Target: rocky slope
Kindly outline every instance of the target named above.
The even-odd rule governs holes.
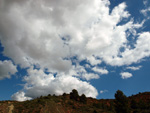
[[[52,96],[50,95],[38,98],[28,101],[21,102],[13,101],[0,101],[0,113],[115,113],[114,102],[116,100],[110,99],[101,99],[99,100],[91,98],[83,98],[85,99],[79,98],[82,96],[80,96],[76,99],[74,99],[70,98],[70,94],[65,94],[61,96]],[[147,92],[143,93],[139,93],[139,94],[128,97],[131,111],[131,113],[150,113],[150,92]]]

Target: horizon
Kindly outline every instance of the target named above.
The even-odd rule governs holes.
[[[63,93],[62,95],[58,95],[52,94],[54,95],[49,94],[44,96],[42,95],[38,97],[30,99],[30,100],[19,101],[15,100],[0,100],[1,101],[14,101],[21,102],[30,101],[31,99],[31,101],[35,99],[43,98],[44,97],[50,96],[54,97],[52,96],[56,97],[54,96],[59,97],[64,96],[64,94],[69,96],[70,94],[71,92],[72,94],[72,90],[70,93]],[[103,99],[105,98],[99,98],[101,99],[90,97],[86,97],[86,94],[85,97],[88,98],[99,100],[110,100],[108,99],[113,100],[115,100],[115,95],[117,92],[117,91],[121,91],[122,92],[121,90],[117,90],[115,93],[114,96],[114,98],[107,98]],[[150,92],[138,92],[137,94],[133,94],[128,96],[125,95],[124,92],[122,93],[128,98],[133,97],[137,95],[145,94],[150,93]],[[78,95],[81,96],[82,96],[82,94]],[[73,88],[73,90],[74,90],[74,89]],[[75,90],[76,90],[76,89],[75,88]],[[78,92],[78,91],[77,90],[77,92]]]

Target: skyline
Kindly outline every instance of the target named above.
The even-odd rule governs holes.
[[[80,94],[84,93],[88,97],[98,98],[99,99],[114,98],[114,94],[118,89],[123,91],[128,96],[141,92],[150,91],[149,75],[150,59],[150,1],[146,0],[141,1],[133,0],[123,0],[119,1],[115,0],[80,0],[73,1],[65,0],[37,0],[39,1],[31,0],[21,0],[23,1],[14,0],[8,1],[0,0],[0,78],[0,89],[2,93],[0,95],[0,100],[15,100],[22,101],[35,98],[44,95],[53,94],[60,95],[64,93],[68,93],[72,91],[72,89],[77,89]]]

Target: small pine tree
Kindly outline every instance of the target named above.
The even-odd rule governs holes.
[[[49,98],[51,95],[52,94],[48,94]]]
[[[72,99],[77,101],[79,97],[78,91],[75,89],[74,88],[70,94],[70,99]]]
[[[63,93],[64,98],[67,94],[65,93]]]
[[[85,95],[83,94],[82,94],[79,99],[80,101],[81,102],[85,104],[87,103],[87,99]]]
[[[118,90],[115,94],[115,107],[116,113],[130,113],[129,105],[128,102],[128,98],[124,95],[122,91]]]

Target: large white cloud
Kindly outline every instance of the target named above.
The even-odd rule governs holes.
[[[9,0],[0,0],[0,38],[1,42],[4,47],[4,54],[12,59],[16,64],[20,64],[22,68],[30,67],[30,68],[34,65],[39,66],[40,70],[44,70],[46,68],[49,72],[53,73],[57,73],[60,77],[53,77],[54,80],[52,80],[43,73],[39,71],[39,77],[37,82],[32,79],[33,75],[29,71],[27,78],[24,80],[29,84],[35,83],[34,84],[31,89],[25,89],[25,95],[32,97],[35,97],[39,95],[43,93],[42,88],[49,91],[49,92],[54,93],[68,91],[72,88],[78,84],[82,84],[79,88],[83,89],[88,87],[92,87],[89,83],[81,81],[80,78],[87,80],[93,79],[97,79],[100,77],[94,73],[89,73],[82,65],[81,67],[79,61],[86,60],[90,65],[95,66],[104,62],[108,64],[113,66],[117,66],[128,65],[133,63],[138,62],[145,57],[147,57],[150,55],[150,51],[149,47],[150,43],[150,32],[145,32],[137,33],[135,30],[143,26],[144,22],[139,23],[135,23],[133,19],[130,19],[131,16],[127,10],[126,12],[126,4],[122,3],[115,7],[110,11],[109,7],[110,3],[109,0],[77,0],[73,1],[67,0]],[[63,88],[55,84],[59,81],[62,86],[65,84],[65,79],[69,79],[77,82],[74,84],[68,83],[70,86],[69,90],[62,90]],[[133,48],[130,47],[128,37],[131,33],[137,38]],[[48,82],[50,84],[54,83],[56,88],[52,89],[49,87],[43,87],[43,84]],[[76,64],[79,64],[76,66],[72,65],[72,57],[77,56]],[[31,94],[32,89],[34,91],[39,91],[38,95]],[[97,90],[92,90],[95,97]],[[124,51],[120,51],[120,48],[124,48]],[[118,24],[123,21],[125,22],[120,25]],[[105,71],[106,75],[108,73]]]
[[[62,95],[64,92],[69,93],[70,93],[72,89],[77,89],[80,95],[84,93],[85,95],[89,97],[93,97],[95,98],[98,94],[97,90],[91,85],[88,83],[80,80],[75,77],[74,77],[67,75],[58,75],[55,77],[54,78],[53,74],[47,74],[42,71],[44,70],[39,70],[31,68],[27,70],[29,71],[28,72],[29,76],[26,76],[25,75],[24,80],[26,83],[24,87],[25,93],[24,91],[20,91],[13,95],[12,98],[15,99],[19,100],[24,99],[34,98],[38,97],[42,95],[44,96],[50,94]]]
[[[17,69],[15,65],[9,60],[4,60],[6,61],[0,61],[0,80],[4,79],[5,78],[10,78],[11,76],[12,75],[16,73],[17,71]]]

